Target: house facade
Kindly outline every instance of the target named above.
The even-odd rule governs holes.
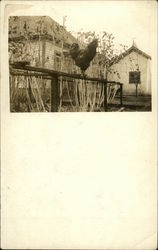
[[[9,17],[9,62],[21,61],[26,60],[24,61],[29,61],[30,65],[34,66],[38,66],[50,68],[56,70],[61,70],[62,65],[61,64],[61,58],[63,53],[68,50],[71,44],[77,40],[59,24],[49,17],[45,16],[33,16],[35,17],[27,16],[17,16],[15,17]],[[65,56],[62,57],[65,59]],[[65,65],[65,63],[62,64]]]
[[[48,16],[16,16],[9,18],[9,61],[12,63],[18,61],[29,61],[31,66],[43,67],[59,71],[63,71],[69,73],[81,73],[80,69],[76,66],[69,53],[70,48],[72,43],[79,43],[81,49],[83,45],[69,32],[61,25]],[[86,72],[87,76],[99,77],[100,72],[97,66],[97,56]]]
[[[110,69],[108,73],[108,80],[111,81],[118,81],[122,83],[123,83],[123,89],[124,95],[135,95],[136,93],[136,87],[137,89],[137,94],[140,95],[151,95],[151,73],[150,69],[151,57],[139,49],[137,47],[134,42],[132,46],[126,52],[121,54],[118,58],[117,62],[113,63],[110,67]]]

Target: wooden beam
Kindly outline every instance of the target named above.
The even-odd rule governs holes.
[[[10,72],[10,75],[13,76],[20,76],[33,77],[33,76],[39,78],[37,77],[42,77],[42,79],[51,80],[52,80],[52,77],[47,74],[32,73],[22,72]]]
[[[123,84],[120,84],[120,106],[124,105],[123,104]]]
[[[108,107],[107,96],[107,83],[104,83],[104,111],[108,112],[106,111],[108,111]]]
[[[60,99],[60,87],[58,83],[58,77],[57,75],[53,77],[51,83],[51,112],[58,112],[58,110]]]
[[[40,67],[28,66],[19,66],[12,64],[11,65],[12,67],[16,69],[26,70],[31,71],[44,73],[48,73],[51,76],[62,76],[78,79],[84,79],[92,81],[100,82],[102,83],[106,82],[106,80],[98,78],[86,77],[84,77],[80,74],[72,74],[64,72],[58,71],[53,70]]]

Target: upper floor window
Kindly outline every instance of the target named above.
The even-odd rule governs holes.
[[[140,74],[141,76],[140,71],[132,71],[130,72],[129,73],[129,83],[132,84],[140,84],[141,83],[140,78]]]

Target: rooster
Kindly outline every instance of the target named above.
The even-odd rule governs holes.
[[[73,43],[71,46],[70,50],[70,54],[72,58],[75,62],[76,65],[80,68],[83,75],[84,76],[85,76],[85,72],[86,70],[89,66],[91,61],[92,61],[96,54],[96,49],[98,45],[98,41],[99,40],[95,39],[93,41],[89,43],[85,49],[80,49],[78,44],[77,43]]]

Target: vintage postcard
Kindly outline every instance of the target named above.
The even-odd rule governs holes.
[[[157,235],[156,221],[157,169],[157,34],[157,1],[66,1],[27,1],[1,1],[1,101],[2,165],[1,169],[2,179],[2,216],[1,249],[145,249],[156,249]]]
[[[84,24],[84,19],[79,20],[73,17],[79,11],[79,2],[71,4],[71,11],[65,1],[66,8],[64,12],[61,5],[57,4],[59,11],[67,14],[60,15],[60,22],[53,14],[42,16],[10,16],[8,22],[8,47],[10,72],[10,112],[72,112],[137,111],[151,111],[151,99],[152,95],[151,88],[151,60],[152,48],[149,40],[151,31],[149,25],[149,19],[146,19],[146,28],[143,32],[143,40],[140,36],[140,27],[130,23],[129,25],[134,25],[126,31],[117,29],[113,17],[108,19],[109,27],[104,22],[106,12],[101,14],[101,20],[92,25],[91,17],[92,11],[96,15],[95,9],[99,13],[103,7],[107,11],[109,3],[106,1],[96,6],[94,3],[86,13],[86,28]],[[121,24],[125,26],[125,22],[120,19]],[[110,9],[111,13],[114,14],[114,10]],[[123,9],[125,4],[121,3]]]

